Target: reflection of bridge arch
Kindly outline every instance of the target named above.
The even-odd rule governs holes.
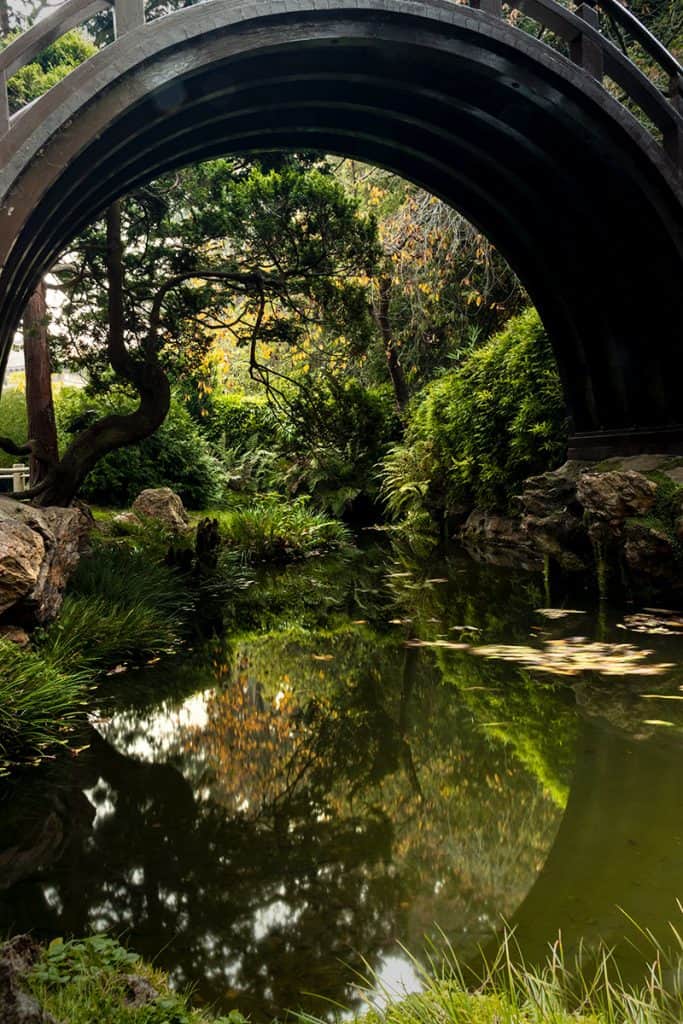
[[[643,940],[625,919],[624,912],[663,942],[672,938],[668,923],[679,918],[676,901],[683,898],[683,792],[679,772],[672,771],[671,747],[657,736],[641,740],[586,720],[578,740],[576,768],[564,817],[542,870],[511,921],[526,959],[544,960],[550,945],[561,932],[566,954],[572,956],[582,938],[590,948],[602,940],[609,946],[618,946],[620,968],[628,972],[629,960],[642,964],[642,957],[624,939],[626,932],[630,941]],[[654,951],[641,941],[642,952],[652,957]]]
[[[681,169],[680,67],[636,21],[628,22],[673,85],[672,103],[598,32],[596,10],[584,4],[575,15],[551,0],[525,0],[523,8],[564,39],[572,60],[501,20],[499,0],[472,0],[480,10],[437,0],[261,0],[240,5],[233,0],[213,0],[144,25],[143,0],[115,0],[120,38],[11,121],[2,110],[3,79],[71,25],[110,5],[113,0],[70,0],[0,55],[0,194],[3,198],[0,237],[0,355],[5,356],[13,330],[32,287],[71,237],[119,194],[169,168],[220,153],[305,146],[355,156],[390,167],[453,202],[497,243],[528,287],[551,333],[576,429],[575,450],[683,447],[683,422],[677,394],[682,368],[683,187]],[[662,136],[658,142],[599,84],[604,72],[643,108]],[[600,0],[617,17],[631,19],[615,0]]]

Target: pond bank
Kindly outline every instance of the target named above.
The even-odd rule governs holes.
[[[457,535],[473,557],[497,565],[545,572],[546,576],[559,575],[618,603],[652,599],[679,602],[683,596],[683,457],[646,455],[620,459],[611,459],[597,465],[568,461],[560,468],[526,480],[520,496],[514,500],[519,514],[506,516],[475,509],[470,515]]]

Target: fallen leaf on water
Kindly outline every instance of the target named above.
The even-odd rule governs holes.
[[[650,719],[652,720],[644,720],[644,724],[651,725],[673,727],[674,723],[664,720]]]
[[[654,651],[637,648],[629,644],[615,644],[590,642],[584,637],[569,638],[545,641],[542,647],[534,647],[519,645],[489,645],[470,649],[478,656],[515,662],[528,669],[560,675],[576,675],[586,671],[592,671],[607,675],[659,675],[674,667],[672,663],[657,663],[643,664],[644,660],[652,655]]]
[[[655,699],[666,700],[683,701],[683,696],[663,694],[640,694],[641,698],[646,699]]]
[[[481,628],[473,625],[455,625],[450,627],[449,626],[450,630],[468,630],[477,632],[481,632]]]
[[[624,616],[624,628],[634,631],[660,635],[681,635],[683,631],[683,614],[660,609],[648,609],[644,612]]]
[[[459,643],[441,639],[430,641],[418,639],[405,640],[404,646],[413,647],[437,647],[455,650],[465,650],[470,648],[470,645],[466,643]]]
[[[311,659],[318,661],[329,661],[334,660],[334,656],[330,654],[313,654]]]
[[[583,615],[587,613],[583,610],[559,608],[539,608],[534,610],[539,614],[548,619],[554,620],[573,615]]]
[[[387,574],[387,578],[404,578],[412,576],[412,573],[408,572],[395,572]]]
[[[431,584],[435,584],[448,583],[450,579],[443,577],[441,578],[431,578],[426,580],[426,583]]]
[[[367,624],[368,619],[358,619],[352,621],[352,624],[359,625],[363,624]]]

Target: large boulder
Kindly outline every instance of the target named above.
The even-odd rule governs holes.
[[[631,470],[617,470],[604,472],[585,472],[579,478],[577,485],[577,497],[584,510],[594,516],[612,521],[647,515],[654,505],[657,488],[656,484],[641,473]]]
[[[189,520],[181,498],[170,488],[166,487],[143,490],[133,503],[132,510],[140,520],[150,519],[155,521],[165,528],[174,533],[183,533],[189,528]]]
[[[53,620],[59,612],[67,583],[77,564],[88,537],[91,524],[87,516],[78,508],[55,508],[37,509],[3,497],[0,501],[0,616],[25,625],[43,625]]]
[[[526,479],[522,493],[517,500],[517,505],[522,513],[521,527],[531,544],[546,557],[553,560],[562,568],[571,572],[584,571],[591,562],[591,551],[582,517],[583,510],[577,500],[577,486],[584,464],[576,461],[569,461],[556,470]]]
[[[522,532],[519,518],[508,517],[475,509],[467,519],[459,535],[462,542],[468,550],[477,560],[504,567],[520,566],[529,570],[537,570],[543,567],[543,555],[529,541],[528,537]]]

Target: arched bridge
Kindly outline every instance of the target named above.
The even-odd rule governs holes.
[[[571,10],[551,0],[512,0],[504,20],[500,0],[471,0],[470,6],[439,0],[211,0],[146,23],[143,0],[69,0],[0,53],[0,366],[28,295],[71,237],[119,195],[169,169],[221,153],[307,148],[347,155],[389,167],[452,203],[494,241],[524,282],[541,313],[554,345],[573,424],[572,453],[590,457],[633,451],[683,451],[683,197],[683,71],[677,62],[617,0],[591,0]],[[36,102],[9,118],[6,94],[7,79],[64,32],[113,6],[117,38]],[[606,17],[646,56],[647,74],[600,30]]]

